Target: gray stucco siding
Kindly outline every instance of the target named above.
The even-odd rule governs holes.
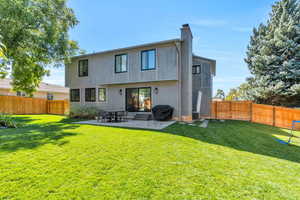
[[[137,49],[129,50],[125,52],[112,52],[105,54],[99,54],[85,57],[81,59],[89,59],[89,71],[87,77],[78,77],[78,62],[80,59],[73,59],[71,64],[67,65],[66,70],[66,79],[69,83],[65,85],[72,87],[78,87],[82,86],[93,85],[127,83],[149,82],[153,81],[168,80],[178,80],[177,59],[177,53],[176,49],[175,44],[165,44],[163,45],[146,48],[149,49],[156,49],[156,70],[141,71],[141,50],[147,50],[143,48]],[[126,53],[128,61],[127,72],[121,73],[115,73],[115,55],[122,53]],[[67,77],[73,77],[70,79]]]
[[[212,91],[213,87],[212,82],[213,77],[212,70],[211,66],[213,63],[207,60],[200,59],[194,57],[193,60],[193,65],[201,65],[201,73],[199,74],[193,74],[193,82],[192,86],[193,100],[193,111],[196,111],[197,107],[198,96],[198,92],[201,91],[202,93],[201,103],[200,114],[202,116],[208,116],[210,113],[210,103],[212,99]]]
[[[81,88],[81,102],[71,102],[71,106],[82,105],[91,105],[96,106],[104,110],[126,110],[126,88],[134,88],[147,87],[151,87],[151,92],[152,108],[156,105],[169,105],[174,108],[174,112],[173,117],[178,117],[178,106],[179,108],[178,101],[178,81],[161,81],[157,82],[136,83],[128,84],[104,85],[89,85],[84,88]],[[85,102],[85,88],[96,88],[96,94],[97,98],[96,102]],[[106,88],[107,97],[106,102],[98,102],[98,88]],[[155,88],[158,88],[158,94],[155,93]],[[122,89],[122,96],[120,93],[120,89]]]

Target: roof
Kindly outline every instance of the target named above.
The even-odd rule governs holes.
[[[51,84],[42,82],[37,90],[37,91],[44,92],[51,92],[64,93],[68,93],[69,91],[69,89],[65,87],[58,85]],[[0,88],[3,89],[12,89],[12,85],[9,83],[13,80],[9,79],[0,79]]]
[[[72,59],[82,58],[83,57],[96,55],[101,54],[110,53],[115,52],[128,50],[133,49],[147,47],[157,45],[168,44],[170,43],[181,42],[181,39],[177,39],[179,38],[175,39],[167,40],[157,42],[141,44],[141,45],[130,46],[128,47],[120,48],[109,50],[103,51],[87,54],[80,55],[72,57]]]
[[[213,75],[215,76],[216,74],[216,60],[215,60],[208,58],[203,57],[195,55],[196,54],[193,54],[193,58],[197,58],[198,59],[207,61],[212,63],[211,70]]]

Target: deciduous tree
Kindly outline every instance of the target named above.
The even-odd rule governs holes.
[[[32,94],[38,86],[44,76],[50,74],[46,67],[50,64],[57,67],[65,61],[69,61],[70,56],[74,55],[78,51],[78,46],[76,42],[69,39],[68,31],[78,23],[76,18],[72,9],[68,8],[66,4],[66,0],[0,0],[0,30],[1,40],[5,48],[2,48],[2,54],[8,59],[0,66],[0,71],[3,74],[8,71],[8,66],[12,66],[11,73],[13,80],[12,84],[15,90],[23,91],[28,94]]]

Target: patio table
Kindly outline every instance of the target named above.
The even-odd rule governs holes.
[[[120,122],[121,120],[120,121],[118,113],[125,112],[121,110],[116,110],[118,111],[108,111],[106,112],[110,114],[108,115],[114,116],[114,119],[111,118],[109,122]]]

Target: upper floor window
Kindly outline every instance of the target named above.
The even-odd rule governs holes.
[[[141,63],[142,65],[141,69],[144,70],[152,70],[156,68],[156,50],[154,49],[150,50],[146,50],[141,52]]]
[[[201,74],[201,65],[194,65],[192,69],[192,73],[195,74]]]
[[[85,91],[85,101],[88,102],[95,102],[96,100],[96,89],[94,88],[86,88]]]
[[[106,88],[98,88],[98,98],[99,102],[106,102]]]
[[[118,73],[127,72],[127,54],[122,54],[120,55],[116,55],[115,58],[115,73]]]
[[[80,89],[71,89],[70,92],[70,101],[73,102],[80,102]]]
[[[78,73],[79,77],[83,77],[88,76],[88,60],[86,59],[84,60],[79,60],[78,65]]]
[[[47,100],[53,100],[54,99],[54,95],[51,93],[47,93]]]

